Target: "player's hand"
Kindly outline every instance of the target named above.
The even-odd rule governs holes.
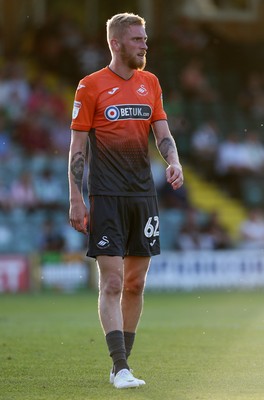
[[[81,202],[82,203],[71,204],[69,212],[69,221],[72,227],[79,232],[80,232],[86,235],[87,233],[87,228],[89,220],[89,216],[88,211],[85,205]]]
[[[172,188],[175,190],[181,187],[182,186],[184,181],[182,168],[180,164],[176,163],[178,164],[171,164],[167,167],[166,172],[166,178],[168,183],[171,184]]]

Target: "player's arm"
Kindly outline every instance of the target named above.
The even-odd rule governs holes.
[[[160,120],[153,123],[152,127],[156,142],[156,145],[161,155],[168,165],[166,172],[166,176],[167,182],[171,184],[172,188],[175,190],[182,186],[183,182],[183,176],[182,167],[180,163],[177,149],[175,141],[173,137],[170,132],[168,124],[166,120]]]
[[[71,130],[71,140],[69,154],[68,172],[69,190],[69,203],[70,201],[69,219],[70,223],[74,229],[85,234],[87,233],[88,211],[84,201],[82,188],[83,186],[83,177],[86,158],[86,154],[87,138],[88,133],[83,131],[79,131]]]

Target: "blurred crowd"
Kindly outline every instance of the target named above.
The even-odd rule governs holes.
[[[161,226],[167,218],[175,219],[175,230],[169,233],[170,243],[167,248],[180,250],[199,249],[262,248],[264,241],[264,145],[263,141],[264,121],[264,74],[253,65],[238,76],[234,62],[231,66],[229,80],[221,75],[222,68],[226,68],[226,62],[218,64],[219,53],[210,34],[186,20],[181,20],[172,28],[165,52],[164,64],[157,62],[159,43],[150,44],[150,68],[159,75],[164,91],[164,105],[172,132],[175,136],[182,160],[188,163],[207,180],[216,182],[220,189],[242,202],[248,209],[248,218],[237,228],[239,241],[235,242],[220,222],[218,212],[206,213],[194,208],[190,201],[186,185],[174,193],[165,182],[164,165],[158,157],[151,143],[152,168],[161,207]],[[67,161],[70,136],[71,105],[76,84],[81,77],[107,64],[109,55],[106,45],[99,40],[91,42],[70,17],[57,20],[48,19],[44,25],[35,30],[29,29],[24,34],[18,58],[0,61],[0,252],[68,251],[77,252],[86,247],[86,237],[74,231],[68,224],[68,204]],[[151,49],[154,45],[153,57]]]

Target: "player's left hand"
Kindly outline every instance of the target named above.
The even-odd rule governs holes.
[[[178,164],[171,164],[167,167],[166,172],[166,178],[168,183],[171,184],[172,188],[175,190],[181,187],[182,186],[184,181],[182,167],[181,165],[177,163]]]

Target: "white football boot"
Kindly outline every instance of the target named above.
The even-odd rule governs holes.
[[[109,379],[110,384],[114,384],[115,376],[115,375],[112,369],[111,368]],[[137,378],[133,377],[136,381],[137,379],[138,385],[138,386],[145,385],[145,381]],[[133,371],[131,370],[130,370],[131,375],[134,376],[132,375]]]

